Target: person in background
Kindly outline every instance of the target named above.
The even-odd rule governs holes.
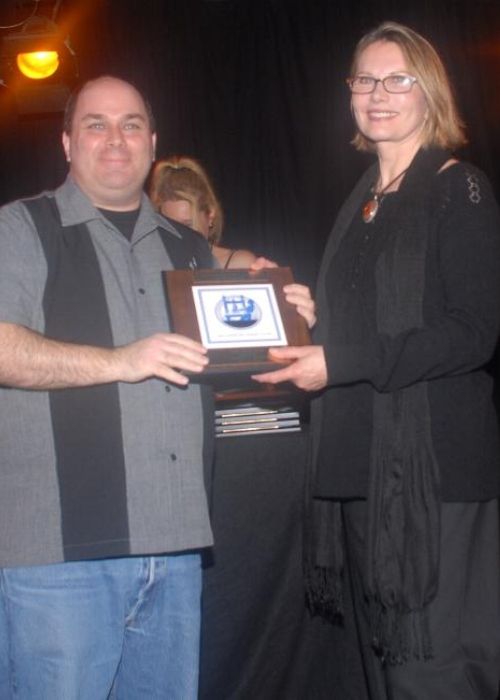
[[[499,532],[500,458],[497,420],[492,400],[492,379],[484,368],[494,352],[500,329],[500,215],[492,190],[483,172],[453,154],[466,140],[443,63],[428,41],[408,27],[388,21],[364,36],[357,45],[348,82],[356,131],[354,147],[374,153],[376,161],[361,178],[339,214],[326,247],[317,285],[318,322],[313,347],[273,349],[272,356],[292,363],[286,368],[254,377],[259,382],[291,381],[304,390],[319,392],[312,409],[313,460],[306,555],[308,596],[311,609],[332,619],[344,612],[346,599],[353,599],[354,618],[344,617],[345,634],[356,640],[363,662],[367,686],[363,693],[353,694],[352,679],[346,681],[345,697],[367,697],[377,700],[497,700],[500,674],[500,561]]]
[[[223,211],[209,178],[201,164],[195,159],[185,156],[172,156],[156,162],[152,175],[150,189],[150,196],[155,208],[167,217],[190,227],[202,234],[208,241],[219,268],[249,268],[258,258],[249,250],[234,250],[220,246],[224,222]]]

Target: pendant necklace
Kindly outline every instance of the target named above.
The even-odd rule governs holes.
[[[388,189],[408,171],[410,165],[401,172],[383,188],[376,193],[372,187],[372,197],[364,205],[362,209],[362,218],[365,223],[369,223],[374,220],[378,212],[381,203]]]

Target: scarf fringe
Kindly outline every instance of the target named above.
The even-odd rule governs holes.
[[[373,635],[372,640],[372,646],[379,655],[383,663],[390,665],[399,665],[411,660],[425,661],[433,657],[433,653],[427,608],[417,611],[406,612],[397,608],[384,608],[377,601],[371,600],[369,605],[370,613],[370,622]]]
[[[306,571],[305,579],[306,589],[306,600],[307,606],[312,616],[320,616],[333,623],[338,623],[343,619],[344,609],[342,577],[335,570],[316,566]]]

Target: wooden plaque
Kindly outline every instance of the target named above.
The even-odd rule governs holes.
[[[230,384],[235,378],[239,380],[252,374],[277,369],[281,364],[269,359],[268,353],[269,347],[308,345],[311,341],[306,321],[297,312],[295,306],[286,301],[282,286],[294,282],[290,268],[268,268],[256,272],[243,269],[220,270],[216,269],[164,271],[164,281],[172,331],[189,337],[202,343],[208,350],[209,364],[202,373],[192,373],[191,380],[204,382]]]

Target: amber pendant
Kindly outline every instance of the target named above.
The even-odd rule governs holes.
[[[362,209],[362,218],[365,223],[369,223],[374,220],[377,214],[379,207],[379,201],[376,195],[374,197],[366,202]]]

